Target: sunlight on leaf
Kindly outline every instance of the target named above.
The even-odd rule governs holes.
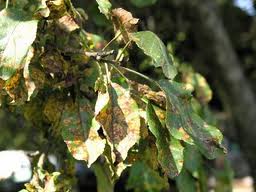
[[[131,35],[132,39],[137,45],[140,49],[142,49],[145,54],[152,58],[155,67],[162,67],[163,72],[165,76],[169,79],[173,79],[176,76],[177,72],[176,68],[173,64],[173,61],[168,52],[165,46],[161,40],[157,36],[157,35],[150,31],[140,31],[142,32],[132,33]]]
[[[110,2],[108,1],[110,0],[96,0],[96,2],[97,2],[99,6],[98,7],[101,13],[104,14],[108,19],[110,15],[110,11],[112,6]]]
[[[7,80],[15,73],[17,69],[23,68],[22,64],[23,60],[26,56],[31,45],[35,39],[37,30],[37,25],[38,21],[33,19],[29,17],[22,11],[14,9],[9,9],[7,10],[5,9],[0,12],[0,29],[1,27],[0,34],[0,78]]]

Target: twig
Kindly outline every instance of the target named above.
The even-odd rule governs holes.
[[[110,56],[108,55],[112,55],[114,54],[114,50],[106,51],[93,52],[89,52],[87,51],[74,49],[66,48],[65,51],[71,53],[77,53],[86,55],[86,56],[94,58],[99,61],[100,60],[105,57]]]

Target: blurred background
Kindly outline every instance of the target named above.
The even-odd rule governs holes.
[[[113,7],[121,7],[129,11],[140,20],[138,30],[150,30],[154,32],[164,41],[174,58],[182,73],[198,72],[203,75],[211,87],[213,95],[207,110],[210,115],[205,117],[221,129],[225,138],[225,145],[228,150],[228,155],[209,163],[209,170],[210,174],[209,185],[215,186],[215,191],[225,191],[223,185],[233,185],[233,191],[248,192],[252,191],[253,182],[256,178],[256,87],[256,16],[256,1],[252,0],[125,0],[112,0]],[[39,144],[44,143],[45,136],[43,131],[28,123],[20,116],[10,111],[0,110],[0,191],[18,191],[31,176],[31,165],[26,152],[37,150]],[[112,27],[103,15],[99,13],[96,2],[92,0],[72,0],[75,7],[83,8],[88,17],[88,21],[84,25],[84,29],[88,32],[99,34],[109,41],[113,38]],[[78,183],[77,191],[96,191],[96,179],[92,172],[82,163],[77,163],[76,168]],[[135,65],[142,73],[157,77],[157,73],[152,71],[152,67],[146,65],[143,55],[138,54],[135,47],[130,56],[131,66]],[[116,185],[116,191],[125,191],[126,173]],[[50,159],[58,167],[58,162],[53,155]]]

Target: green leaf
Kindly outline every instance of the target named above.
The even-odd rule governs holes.
[[[158,1],[156,0],[130,0],[133,5],[135,5],[135,6],[140,8],[152,5],[156,3]]]
[[[37,27],[38,21],[34,20],[30,17],[26,15],[23,11],[16,9],[5,9],[0,12],[0,29],[1,27],[0,34],[0,78],[7,80],[15,73],[17,69],[21,69],[23,66],[23,61],[25,58],[31,45],[36,37]]]
[[[101,13],[104,14],[108,19],[109,17],[112,5],[111,4],[109,1],[110,0],[96,0],[96,2],[97,2],[99,6],[98,7]]]
[[[183,164],[183,147],[180,143],[179,141],[172,137],[172,139],[169,135],[167,131],[161,124],[150,102],[147,106],[147,120],[149,127],[149,129],[156,138],[156,144],[158,151],[158,160],[161,166],[165,173],[166,173],[172,178],[178,175],[180,172],[182,168]]]
[[[142,49],[145,54],[152,58],[155,67],[162,67],[163,72],[165,76],[169,79],[173,79],[176,75],[177,71],[174,65],[173,66],[173,61],[169,54],[168,53],[166,48],[162,41],[161,41],[157,35],[152,32],[148,31],[140,31],[142,32],[132,33],[131,35],[132,39],[137,45],[140,49]]]
[[[102,165],[103,164],[96,163],[92,165],[92,168],[96,176],[97,180],[97,192],[113,192],[114,190],[114,185],[112,180],[111,179],[111,172],[107,166],[106,163]]]
[[[145,164],[142,162],[136,162],[131,168],[126,188],[129,189],[135,189],[135,192],[158,192],[164,189],[167,189],[168,187],[168,181],[159,176],[159,174],[151,169]]]
[[[206,172],[206,167],[205,169],[204,164],[202,156],[196,146],[192,145],[186,144],[184,152],[184,166],[189,173],[195,178],[198,180],[201,191],[207,191],[207,185],[208,180]]]
[[[64,140],[67,145],[69,150],[75,159],[80,160],[84,160],[87,162],[89,167],[94,161],[95,162],[99,156],[103,153],[105,146],[105,140],[101,139],[97,132],[100,126],[97,122],[93,117],[92,107],[88,100],[84,98],[83,99],[77,98],[76,103],[74,103],[71,101],[67,102],[61,118],[60,126],[62,129],[62,135]]]
[[[200,118],[193,110],[191,106],[190,99],[191,97],[187,91],[183,88],[181,84],[173,82],[170,82],[166,80],[160,80],[159,84],[165,93],[167,98],[166,117],[166,125],[171,135],[177,139],[181,139],[191,144],[191,137],[194,142],[198,147],[199,149],[207,158],[212,159],[216,157],[217,155],[222,154],[224,149],[221,144],[223,137],[220,131],[215,127],[209,125]]]
[[[140,121],[139,110],[136,102],[130,95],[129,89],[125,88],[120,85],[116,83],[111,83],[108,87],[108,91],[103,94],[99,93],[98,98],[96,105],[96,119],[102,126],[110,143],[112,144],[114,148],[120,155],[123,160],[127,157],[127,154],[130,148],[139,140],[140,136]]]
[[[198,191],[196,186],[196,182],[190,174],[184,169],[182,171],[176,179],[177,187],[180,192],[196,192]]]

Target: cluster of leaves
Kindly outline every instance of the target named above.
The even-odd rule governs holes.
[[[168,187],[168,178],[175,178],[180,191],[196,191],[199,185],[203,192],[205,188],[205,174],[203,166],[203,156],[209,159],[213,159],[219,154],[223,153],[224,149],[221,145],[222,139],[222,134],[217,128],[206,123],[198,112],[201,104],[205,105],[211,99],[211,92],[204,78],[190,71],[190,76],[181,83],[175,81],[178,71],[171,56],[162,41],[153,33],[149,31],[136,32],[136,25],[139,20],[133,17],[131,13],[121,8],[112,9],[111,3],[107,0],[97,0],[100,10],[113,25],[115,37],[108,43],[100,36],[86,32],[81,28],[86,21],[86,15],[83,11],[75,9],[69,0],[23,0],[10,2],[0,13],[0,105],[5,106],[13,106],[20,110],[33,125],[41,127],[48,127],[53,138],[62,137],[69,151],[75,159],[84,161],[94,170],[98,180],[98,191],[112,191],[114,184],[125,168],[132,165],[128,182],[127,188],[133,188],[139,191],[158,191]],[[152,60],[153,66],[162,70],[163,78],[159,80],[155,80],[125,66],[129,56],[128,51],[134,43],[140,50]],[[28,191],[45,190],[48,186],[53,187],[59,176],[58,172],[50,173],[43,171],[41,167],[35,170],[35,174],[30,184],[26,185]],[[47,183],[43,187],[38,184]],[[112,45],[113,50],[109,50]]]

